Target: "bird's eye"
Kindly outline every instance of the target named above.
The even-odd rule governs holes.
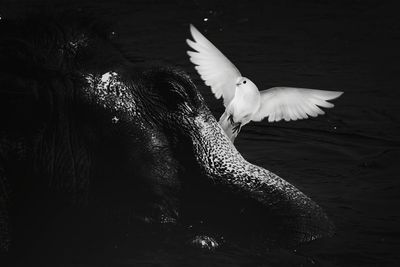
[[[246,84],[246,80],[245,81],[244,79],[243,84]]]

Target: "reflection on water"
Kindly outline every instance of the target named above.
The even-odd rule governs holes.
[[[223,110],[222,103],[214,99],[209,88],[205,87],[195,72],[186,55],[185,39],[189,37],[189,23],[193,23],[201,30],[250,78],[262,89],[279,85],[345,91],[344,95],[334,102],[337,107],[327,111],[327,115],[306,121],[250,124],[243,128],[235,144],[245,158],[278,174],[297,186],[325,209],[337,226],[337,235],[331,239],[317,241],[303,246],[294,251],[272,250],[261,253],[228,245],[212,253],[188,248],[172,238],[164,242],[148,239],[146,245],[140,238],[119,240],[103,253],[104,258],[115,257],[117,266],[293,266],[317,266],[394,265],[399,259],[395,248],[399,246],[399,187],[397,160],[400,156],[400,111],[398,103],[400,26],[395,9],[388,3],[377,1],[347,1],[346,5],[330,1],[258,1],[250,3],[246,1],[127,1],[76,1],[65,4],[48,0],[48,4],[58,8],[75,7],[95,12],[114,21],[117,40],[133,60],[176,65],[190,73],[216,116],[219,117]],[[0,10],[2,19],[20,14],[27,2],[6,0]],[[43,6],[42,1],[27,4],[34,9]],[[105,262],[89,260],[95,266]]]

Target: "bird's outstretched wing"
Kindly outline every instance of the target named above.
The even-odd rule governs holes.
[[[197,52],[189,51],[187,52],[192,63],[196,65],[195,69],[196,69],[201,77],[205,82],[206,85],[210,86],[216,98],[218,99],[222,96],[224,100],[224,104],[226,107],[234,97],[237,79],[241,77],[241,75],[239,71],[231,61],[226,57],[205,37],[192,25],[190,25],[190,29],[194,42],[188,39],[186,40],[188,45]]]
[[[309,116],[314,117],[326,113],[318,107],[331,108],[335,105],[326,101],[331,100],[339,97],[344,92],[334,91],[330,91],[310,89],[286,87],[274,87],[260,92],[261,98],[261,102],[259,110],[252,118],[253,121],[260,121],[267,117],[269,122],[279,121],[283,119],[286,121],[301,119],[305,119]]]

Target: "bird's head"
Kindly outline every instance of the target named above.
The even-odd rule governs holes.
[[[236,86],[242,89],[247,90],[245,89],[254,90],[258,90],[257,86],[249,79],[245,77],[241,77],[237,79]]]

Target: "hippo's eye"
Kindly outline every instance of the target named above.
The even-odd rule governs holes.
[[[244,79],[243,84],[246,84],[246,80],[245,81]]]

